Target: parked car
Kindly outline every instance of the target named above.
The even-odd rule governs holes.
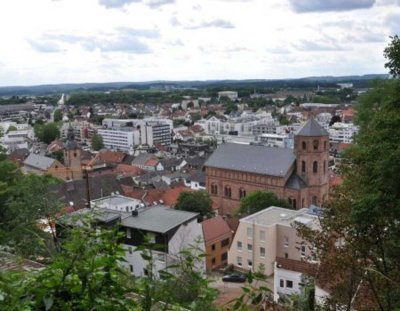
[[[246,276],[242,274],[238,273],[231,273],[233,274],[229,274],[222,277],[222,281],[225,282],[231,282],[242,283],[246,281]]]

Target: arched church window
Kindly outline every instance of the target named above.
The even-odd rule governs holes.
[[[318,140],[314,140],[313,143],[313,148],[314,150],[318,150],[319,145],[319,141]]]
[[[315,161],[313,163],[313,173],[317,173],[318,171],[318,163],[319,162]]]
[[[303,161],[301,163],[301,172],[304,173],[306,172],[306,163],[307,162]]]
[[[305,150],[306,150],[307,146],[307,145],[305,141],[303,141],[302,144],[302,149]]]

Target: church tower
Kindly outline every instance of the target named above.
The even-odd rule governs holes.
[[[64,164],[67,169],[68,173],[68,179],[75,180],[82,179],[81,156],[81,150],[76,141],[75,142],[74,132],[71,124],[68,129],[67,136],[67,142],[65,143],[64,154]]]
[[[295,136],[295,145],[294,145],[296,157],[296,172],[308,186],[308,194],[303,205],[305,207],[311,204],[320,206],[327,197],[329,188],[328,168],[329,154],[329,133],[323,128],[312,118],[307,121],[307,122]]]

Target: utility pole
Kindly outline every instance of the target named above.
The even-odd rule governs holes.
[[[85,207],[90,209],[91,207],[90,188],[89,190],[89,180],[88,171],[86,167],[83,168],[84,177],[86,180],[86,197],[87,203],[86,201]]]

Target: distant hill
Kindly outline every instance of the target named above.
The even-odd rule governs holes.
[[[84,91],[107,91],[129,89],[136,89],[140,90],[153,89],[162,89],[209,88],[225,88],[246,87],[250,88],[254,87],[267,88],[291,88],[314,87],[318,85],[327,86],[343,82],[353,83],[357,87],[366,87],[369,81],[379,79],[386,79],[390,76],[386,74],[370,74],[359,76],[341,76],[337,77],[333,76],[309,77],[294,79],[270,79],[224,80],[186,81],[159,81],[137,82],[122,82],[100,83],[55,84],[31,86],[14,86],[0,87],[0,96],[4,96],[25,95],[30,96],[45,95]]]

